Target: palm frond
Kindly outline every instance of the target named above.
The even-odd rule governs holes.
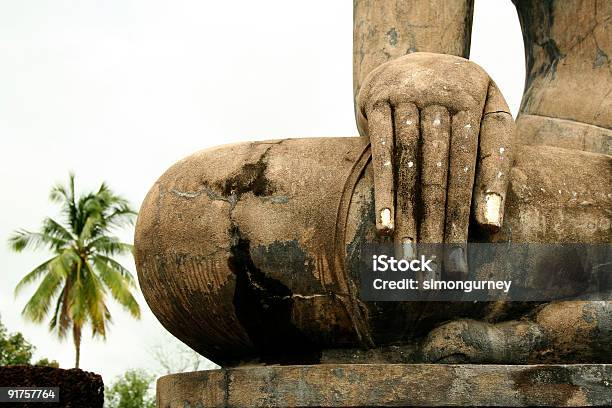
[[[82,228],[79,235],[79,240],[83,246],[85,242],[89,240],[94,236],[97,229],[100,229],[100,216],[94,213],[90,215],[86,218]]]
[[[101,236],[87,244],[87,248],[91,251],[109,256],[120,255],[132,253],[133,249],[133,245],[121,242],[118,238],[114,237],[105,236]]]
[[[132,208],[126,203],[114,207],[112,212],[105,218],[106,224],[110,227],[115,227],[120,228],[126,226],[133,225],[137,214]]]
[[[75,192],[75,175],[72,171],[70,172],[69,173],[69,180],[70,198],[74,205],[74,203],[76,195]]]
[[[65,270],[64,263],[62,260],[62,254],[52,260],[49,266],[48,271],[35,292],[25,306],[22,312],[23,316],[28,319],[35,322],[41,322],[48,313],[50,304],[62,282],[65,279],[69,272]]]
[[[59,183],[52,187],[49,197],[50,201],[61,204],[63,213],[67,223],[69,224],[72,231],[76,231],[76,220],[79,218],[75,200],[75,175],[71,172],[69,175],[69,181],[67,187]]]
[[[130,288],[137,288],[136,281],[132,273],[126,268],[118,262],[110,257],[104,255],[98,254],[94,257],[100,261],[105,262],[111,267],[121,273],[122,276],[126,281]]]
[[[69,305],[68,304],[68,298],[67,294],[70,292],[71,280],[69,277],[65,282],[62,290],[56,300],[56,304],[52,318],[49,324],[49,331],[56,331],[60,339],[65,338],[66,335],[70,327],[71,320],[68,314]]]
[[[44,219],[42,229],[41,228],[42,233],[62,240],[67,242],[75,240],[75,238],[71,232],[66,229],[63,225],[51,218],[49,217]]]
[[[130,290],[130,281],[122,271],[116,269],[102,257],[96,257],[94,260],[94,264],[99,272],[101,279],[109,289],[114,299],[136,318],[140,318],[140,308],[136,300]]]
[[[17,252],[20,252],[27,248],[31,248],[34,249],[44,247],[54,251],[59,251],[65,246],[69,244],[69,242],[61,238],[51,235],[39,232],[34,232],[22,229],[21,229],[14,232],[9,238],[9,245],[11,249]]]
[[[55,184],[51,189],[49,195],[49,200],[52,202],[61,204],[65,202],[70,201],[70,194],[64,185],[60,184]]]
[[[128,201],[124,198],[115,194],[105,183],[102,183],[96,195],[98,201],[101,218],[101,222],[100,223],[103,230],[107,231],[111,228],[116,227],[122,227],[133,223],[136,213],[130,206]]]
[[[50,272],[50,267],[51,263],[55,261],[60,256],[56,256],[46,261],[39,265],[31,271],[23,278],[19,282],[15,288],[14,292],[16,296],[25,287],[40,278],[42,274]]]
[[[60,311],[58,326],[58,334],[60,338],[65,337],[68,333],[71,325],[73,321],[70,312],[70,295],[72,288],[73,283],[72,279],[67,279],[64,287],[64,291],[62,294],[62,303]]]

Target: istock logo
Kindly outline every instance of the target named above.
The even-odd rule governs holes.
[[[408,260],[404,259],[396,260],[393,256],[381,255],[373,255],[372,270],[376,272],[397,271],[404,272],[408,271],[419,272],[430,272],[434,270],[429,266],[433,259],[428,259],[423,255],[418,259]]]

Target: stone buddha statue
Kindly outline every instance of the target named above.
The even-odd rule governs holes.
[[[440,269],[450,276],[464,276],[467,270],[466,242],[569,243],[610,244],[612,211],[612,79],[610,62],[612,2],[605,0],[514,0],[524,36],[527,74],[520,112],[515,123],[499,89],[484,70],[469,60],[473,0],[354,0],[354,95],[359,137],[272,140],[221,146],[201,151],[176,163],[153,185],[140,210],[135,237],[135,254],[141,290],[155,315],[170,332],[193,349],[224,367],[243,364],[396,363],[611,363],[612,349],[612,304],[608,301],[569,300],[542,302],[366,302],[360,297],[358,262],[360,245],[373,242],[393,244],[401,256],[410,257],[419,243],[445,243],[448,249],[439,260]],[[536,269],[522,272],[546,277],[548,270]]]

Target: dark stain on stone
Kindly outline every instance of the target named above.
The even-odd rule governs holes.
[[[269,147],[260,158],[254,163],[247,163],[243,165],[240,172],[232,176],[221,182],[217,183],[217,188],[220,189],[224,196],[229,196],[234,195],[238,197],[248,192],[252,192],[255,196],[264,197],[272,195],[275,190],[272,184],[265,175],[268,166],[267,159],[267,155],[270,149]]]
[[[393,46],[397,45],[398,39],[398,34],[395,28],[393,26],[386,34],[388,38],[388,41],[391,46]]]
[[[303,294],[319,293],[323,293],[324,290],[319,280],[315,279],[314,275],[315,263],[313,259],[307,256],[306,252],[301,248],[298,241],[294,239],[290,241],[276,241],[266,246],[260,245],[252,249],[251,253],[254,263],[264,270],[269,277],[282,281],[291,288],[295,285],[301,290]]]
[[[205,337],[193,337],[194,324],[197,328],[196,332],[207,332],[206,328],[199,320],[194,323],[191,319],[194,315],[198,316],[207,313],[206,304],[202,299],[202,294],[198,292],[181,293],[179,288],[170,282],[176,281],[176,275],[186,264],[190,257],[184,254],[174,254],[166,256],[156,255],[154,261],[154,270],[157,275],[158,282],[167,282],[163,295],[166,297],[167,304],[172,306],[174,317],[168,318],[161,315],[157,317],[165,328],[190,347],[200,354],[205,356],[210,360],[221,364],[238,362],[234,356],[253,352],[252,348],[243,343],[231,348],[220,350],[215,341]],[[225,285],[218,290],[219,299],[225,299],[233,293],[228,291],[233,288],[229,285]],[[156,299],[147,299],[149,304],[161,302]]]
[[[250,242],[242,236],[237,226],[233,226],[230,232],[232,240],[228,262],[229,267],[236,277],[236,282],[233,302],[237,317],[250,339],[255,345],[262,360],[267,363],[292,364],[298,362],[304,364],[314,364],[320,361],[320,350],[292,323],[292,312],[294,304],[291,290],[281,282],[266,275],[256,266],[251,257],[250,248]]]
[[[464,33],[462,55],[460,55],[464,58],[469,59],[471,44],[471,39],[473,22],[474,6],[474,0],[468,0],[466,6],[466,12],[464,20]]]
[[[550,72],[553,78],[555,77],[556,73],[557,65],[560,60],[566,56],[561,53],[554,39],[548,39],[545,43],[540,44],[546,52],[548,56],[548,64],[544,64],[540,69],[540,73],[544,74]]]
[[[228,369],[222,368],[223,372],[223,383],[222,381],[224,395],[223,397],[224,407],[229,407],[230,393],[230,389],[232,385],[232,377]]]
[[[526,369],[513,374],[512,377],[514,381],[514,389],[520,393],[526,405],[539,405],[538,401],[546,401],[548,405],[552,402],[556,406],[566,406],[575,393],[579,391],[580,387],[574,383],[571,374],[566,368],[557,366],[533,366],[533,368]]]
[[[596,56],[593,64],[593,68],[599,68],[603,66],[604,64],[609,65],[610,61],[608,56],[603,50],[598,47],[597,50]]]
[[[526,70],[525,93],[526,95],[534,79],[541,76],[550,75],[555,78],[558,62],[565,57],[558,47],[556,43],[551,37],[551,31],[554,24],[554,12],[556,7],[558,7],[556,0],[544,0],[540,1],[520,0],[513,0],[517,10],[524,38],[526,62]],[[546,57],[545,59],[538,58],[536,54],[537,48],[541,48],[545,51]],[[524,102],[528,99],[524,97]]]

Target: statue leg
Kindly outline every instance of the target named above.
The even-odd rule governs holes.
[[[171,167],[151,189],[142,206],[136,228],[135,255],[141,288],[151,309],[169,331],[197,351],[226,367],[247,361],[295,363],[316,362],[320,353],[334,349],[374,349],[395,345],[415,345],[426,337],[422,350],[428,361],[444,361],[452,356],[484,362],[483,350],[490,350],[496,361],[526,361],[521,349],[544,349],[523,343],[522,333],[532,333],[534,343],[555,338],[554,318],[532,318],[526,327],[524,322],[490,324],[520,318],[538,305],[532,304],[525,310],[493,319],[487,317],[487,302],[470,303],[426,302],[365,302],[360,299],[357,261],[360,245],[376,240],[369,147],[364,138],[319,138],[269,141],[222,146],[194,154]],[[494,236],[477,237],[484,241],[606,243],[610,236],[610,156],[538,146],[524,147],[513,168],[504,229]],[[435,345],[445,335],[456,339],[451,352]],[[611,313],[607,305],[598,318],[602,323]],[[451,323],[446,327],[441,323],[459,319],[471,319]],[[579,183],[589,173],[589,184]],[[596,339],[601,328],[589,333]],[[549,340],[550,344],[560,344],[561,340]],[[602,336],[602,344],[610,341]]]
[[[530,359],[534,362],[572,362],[609,363],[612,355],[612,301],[561,301],[544,305],[536,311],[533,319],[543,332],[545,341],[541,348],[534,353]]]
[[[512,321],[495,324],[479,321],[463,319],[449,322],[431,331],[422,344],[420,353],[423,361],[431,363],[478,363],[527,364],[532,350],[540,348],[544,341],[544,334],[541,327],[531,321]]]
[[[431,331],[422,344],[420,351],[422,361],[434,363],[491,363],[514,364],[563,363],[608,363],[612,352],[612,301],[563,301],[548,303],[536,308],[529,319],[509,321],[495,324],[486,322],[465,319],[449,322]]]

